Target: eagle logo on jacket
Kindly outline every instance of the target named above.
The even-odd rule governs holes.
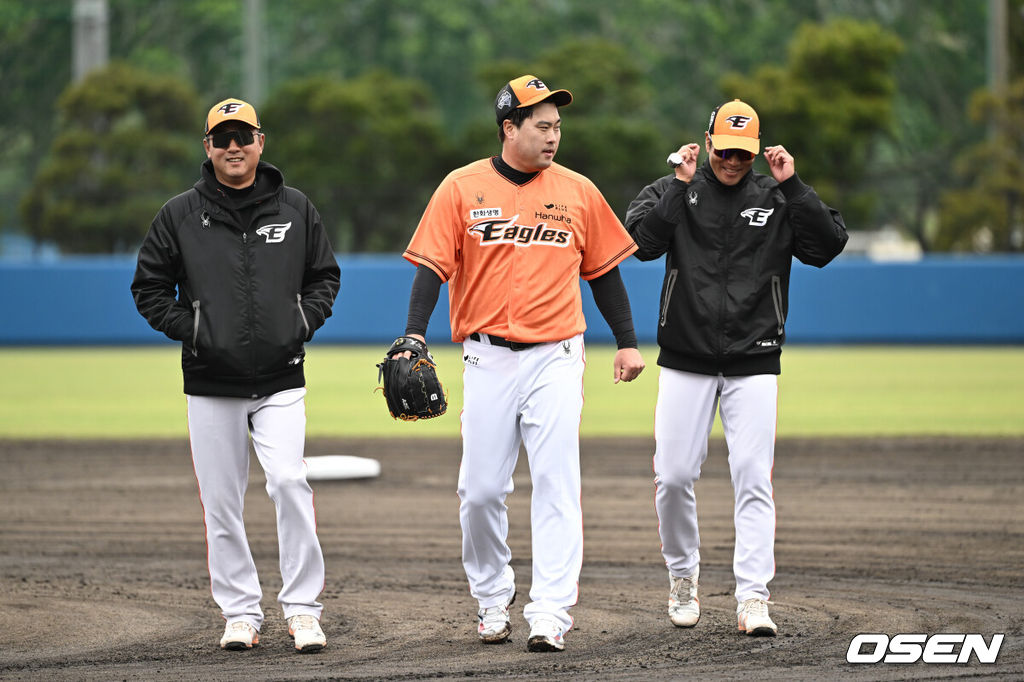
[[[757,227],[766,225],[769,217],[773,214],[774,209],[754,208],[748,208],[740,213],[741,216],[749,220],[749,225]]]
[[[284,242],[286,233],[290,228],[293,223],[289,222],[285,224],[274,224],[263,226],[257,229],[257,234],[266,238],[266,244]]]

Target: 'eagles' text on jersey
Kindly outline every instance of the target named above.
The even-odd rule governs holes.
[[[609,272],[638,248],[596,187],[585,177],[555,163],[520,187],[497,172],[489,159],[482,159],[450,173],[436,190],[404,255],[411,263],[429,266],[449,287],[452,340],[459,343],[472,332],[481,332],[525,343],[563,340],[585,330],[579,279],[590,280]]]

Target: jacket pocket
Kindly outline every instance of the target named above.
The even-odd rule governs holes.
[[[782,335],[784,331],[785,317],[783,310],[783,299],[781,283],[781,277],[774,274],[771,278],[771,291],[777,323],[777,334]]]
[[[199,300],[193,300],[192,305],[194,315],[192,337],[191,350],[194,357],[198,357],[198,336],[200,325],[201,309],[200,311],[201,305]]]
[[[302,306],[302,297],[300,293],[296,294],[298,311],[302,322],[304,333],[303,339],[306,340],[310,339],[311,332],[309,323]]]
[[[662,303],[659,321],[659,326],[664,327],[666,323],[669,304],[678,274],[678,269],[672,269],[666,278],[665,283],[665,289],[662,298]]]

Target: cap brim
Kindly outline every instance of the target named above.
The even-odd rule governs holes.
[[[546,93],[542,93],[529,101],[521,102],[517,108],[522,108],[534,105],[547,100],[552,100],[555,105],[560,107],[565,106],[571,103],[573,99],[571,92],[564,90],[557,90]]]
[[[720,134],[716,135],[711,135],[711,142],[715,149],[719,150],[736,149],[740,149],[748,151],[755,154],[759,153],[760,147],[758,139],[744,136],[734,136]]]

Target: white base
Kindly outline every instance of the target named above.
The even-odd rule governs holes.
[[[374,459],[352,456],[334,455],[332,456],[325,456],[305,457],[307,468],[306,480],[328,480],[378,477],[381,472],[380,462]]]

